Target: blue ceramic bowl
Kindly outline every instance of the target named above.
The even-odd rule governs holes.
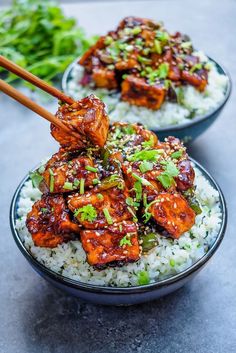
[[[158,136],[159,139],[162,140],[166,137],[171,136],[177,137],[186,142],[189,142],[195,139],[209,128],[213,123],[219,115],[229,98],[231,92],[232,86],[232,82],[229,73],[219,64],[214,60],[209,57],[207,58],[214,63],[219,73],[224,75],[228,77],[228,83],[224,98],[222,102],[215,108],[204,115],[194,117],[187,122],[180,124],[176,125],[172,125],[156,129],[152,129]],[[68,93],[67,85],[69,80],[71,79],[72,69],[76,66],[79,59],[76,59],[73,63],[69,65],[64,74],[62,80],[62,90],[66,93]]]
[[[88,284],[73,280],[56,273],[47,268],[36,260],[25,247],[15,227],[17,216],[17,209],[21,190],[25,183],[29,179],[29,175],[25,177],[18,187],[13,197],[10,210],[10,223],[13,236],[17,245],[24,256],[36,272],[51,283],[62,290],[80,298],[86,301],[98,304],[113,305],[128,305],[146,302],[157,299],[174,291],[181,287],[195,276],[206,264],[218,248],[224,236],[227,222],[227,212],[224,197],[219,187],[216,182],[208,172],[198,163],[192,159],[196,166],[209,181],[212,186],[219,191],[220,199],[220,206],[222,214],[222,223],[216,239],[206,254],[190,267],[178,274],[166,279],[147,285],[123,288],[118,288]]]

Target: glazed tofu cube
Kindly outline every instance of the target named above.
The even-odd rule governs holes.
[[[89,264],[98,268],[103,268],[108,265],[112,266],[117,265],[122,265],[125,263],[137,261],[140,257],[141,253],[138,240],[137,227],[135,223],[129,221],[125,221],[115,226],[110,226],[106,229],[90,230],[83,230],[81,233],[81,239],[82,245],[87,255],[87,260]]]
[[[107,88],[108,90],[115,89],[118,87],[114,71],[101,67],[102,68],[97,68],[93,70],[92,77],[96,87],[101,88]]]
[[[76,234],[79,234],[80,229],[78,225],[70,220],[69,214],[63,196],[57,196],[43,196],[42,199],[34,203],[32,210],[28,213],[26,223],[28,229],[32,236],[35,245],[41,247],[46,247],[53,248],[62,243],[69,240],[76,238]]]
[[[156,197],[154,202],[151,205],[148,210],[159,225],[163,227],[172,237],[178,239],[182,234],[190,229],[194,225],[195,221],[195,214],[187,202],[180,194],[176,193],[170,194],[172,193],[163,192]]]
[[[123,100],[131,104],[144,107],[155,110],[159,109],[164,101],[166,93],[166,90],[162,84],[150,85],[144,80],[146,79],[138,78],[130,74],[122,83],[121,88],[121,96]]]
[[[59,142],[62,147],[69,149],[79,149],[91,146],[96,146],[103,147],[106,141],[109,125],[108,117],[105,111],[105,105],[101,100],[92,95],[82,99],[72,104],[73,105],[64,104],[60,107],[56,115],[65,124],[78,134],[82,138],[78,138],[71,134],[66,133],[55,125],[51,124],[51,135]]]
[[[59,193],[64,193],[69,192],[80,189],[82,183],[86,189],[93,186],[93,180],[97,178],[97,173],[98,169],[94,167],[94,161],[90,158],[82,156],[74,158],[68,161],[60,161],[53,163],[51,162],[56,158],[53,156],[51,161],[50,159],[46,165],[45,170],[42,174],[43,178],[44,178],[40,185],[40,189],[42,192]]]
[[[186,70],[182,71],[182,79],[188,83],[189,84],[194,86],[201,92],[203,92],[205,89],[208,82],[208,74],[207,70],[201,69],[196,72],[192,73]]]
[[[93,62],[97,55],[97,51],[102,49],[105,48],[105,42],[104,44],[105,38],[104,36],[101,36],[93,46],[92,46],[83,54],[78,63],[79,64],[85,68],[87,72],[92,72],[94,62]]]
[[[134,216],[133,211],[131,207],[127,205],[126,200],[128,194],[126,190],[121,190],[116,187],[110,188],[101,191],[98,189],[86,193],[82,195],[78,194],[72,195],[68,197],[68,205],[69,209],[73,212],[79,223],[84,227],[88,229],[97,229],[102,228],[124,220],[131,220]]]

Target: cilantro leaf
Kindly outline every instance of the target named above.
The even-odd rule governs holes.
[[[152,162],[144,161],[139,165],[140,172],[141,171],[143,173],[148,172],[146,171],[151,171],[153,168],[153,164]]]
[[[88,204],[78,209],[74,212],[74,216],[76,217],[78,216],[80,217],[82,221],[86,221],[93,222],[97,217],[97,213],[95,208],[90,204]]]
[[[157,150],[143,150],[135,153],[127,157],[128,161],[144,161],[142,160],[151,161],[156,161],[163,152],[163,150],[161,149]]]
[[[131,246],[132,246],[132,244],[129,236],[127,235],[126,235],[120,240],[119,245],[120,247],[121,245],[121,247],[126,245]]]

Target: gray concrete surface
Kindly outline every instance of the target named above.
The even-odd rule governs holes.
[[[153,353],[157,352],[166,353],[232,353],[236,352],[236,250],[235,237],[236,219],[235,215],[236,205],[235,187],[236,169],[235,159],[236,153],[236,129],[235,106],[236,95],[234,90],[230,101],[214,126],[192,144],[190,149],[191,155],[203,164],[215,177],[223,189],[228,203],[229,217],[227,233],[221,247],[207,267],[189,284],[177,292],[156,302],[130,307],[105,307],[86,304],[55,289],[33,272],[15,245],[10,232],[8,220],[9,205],[14,191],[23,176],[45,156],[50,154],[56,149],[56,145],[50,137],[47,123],[16,104],[4,96],[0,94],[0,119],[1,123],[0,136],[1,166],[0,201],[1,205],[0,220],[0,278],[0,353],[7,353],[128,353],[132,352]],[[90,33],[101,32],[111,29],[123,16],[132,14],[164,20],[171,30],[178,29],[187,33],[192,37],[196,47],[201,48],[228,68],[235,83],[236,73],[235,57],[236,49],[235,32],[236,2],[231,0],[217,1],[176,1],[167,0],[163,1],[130,2],[65,5],[67,14],[76,15],[82,24]],[[56,108],[49,104],[52,111]]]

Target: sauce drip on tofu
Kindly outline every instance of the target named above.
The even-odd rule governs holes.
[[[139,124],[115,123],[109,128],[107,115],[103,112],[103,104],[97,97],[91,96],[70,106],[65,105],[59,108],[60,119],[69,123],[84,135],[84,140],[79,141],[58,130],[53,136],[58,140],[62,147],[41,167],[31,176],[33,184],[38,186],[42,193],[42,198],[34,204],[27,217],[26,224],[36,246],[52,248],[67,241],[76,239],[81,241],[84,250],[89,264],[100,270],[108,266],[122,266],[127,263],[137,261],[143,252],[151,251],[154,246],[158,246],[155,234],[167,237],[178,238],[194,225],[196,216],[201,210],[194,195],[194,171],[187,154],[186,149],[178,139],[173,137],[166,138],[164,142],[160,142],[155,134]],[[103,118],[99,117],[99,128],[90,130],[87,118],[91,114],[95,116],[102,114]],[[96,101],[95,108],[92,100]]]
[[[126,101],[133,105],[140,106],[155,110],[159,109],[165,100],[180,101],[182,92],[180,88],[184,85],[192,85],[201,92],[204,91],[208,81],[208,67],[207,63],[201,63],[199,57],[195,55],[192,43],[189,37],[178,32],[171,34],[164,28],[163,24],[152,21],[148,19],[132,17],[125,17],[114,31],[109,31],[106,36],[101,36],[95,44],[85,52],[78,62],[84,69],[84,75],[81,80],[80,84],[85,86],[88,85],[98,88],[105,88],[109,90],[115,90],[121,92],[121,100]]]

